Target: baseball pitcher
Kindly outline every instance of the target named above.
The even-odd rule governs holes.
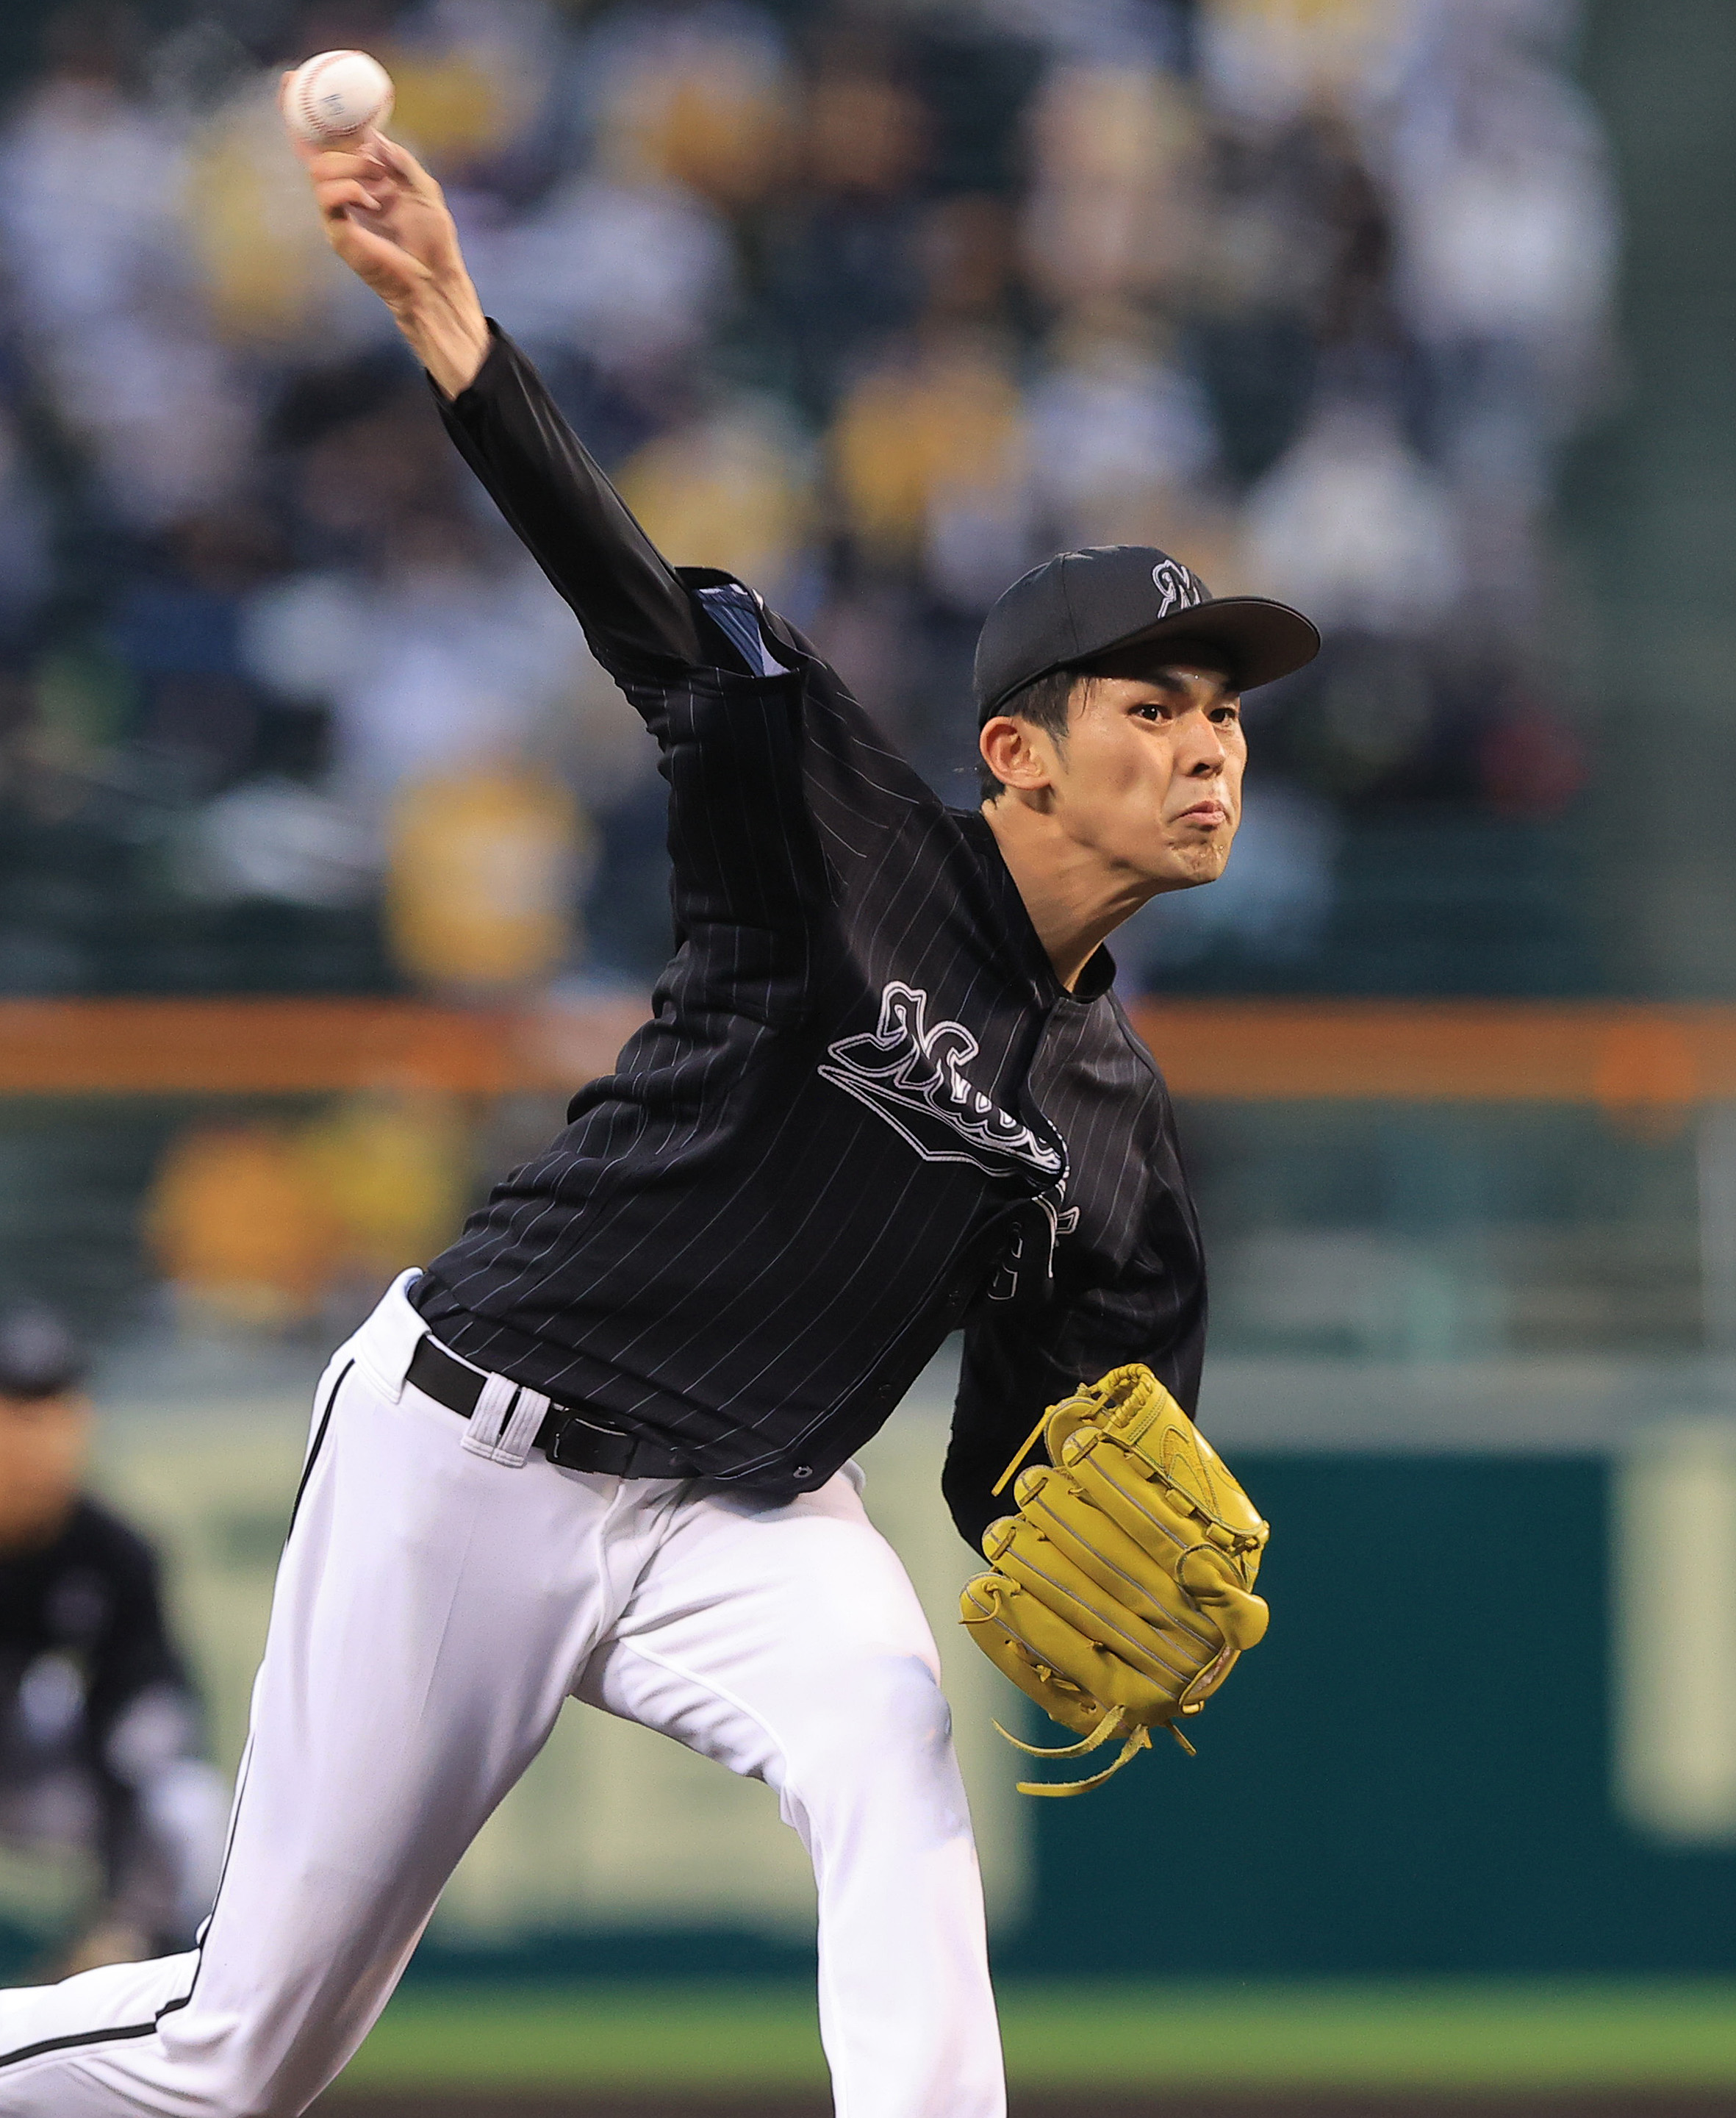
[[[1238,695],[1305,663],[1318,640],[1300,615],[1260,598],[1214,599],[1184,564],[1129,546],[1063,553],[1012,585],[985,624],[975,676],[986,799],[960,812],[936,798],[802,636],[729,576],[666,563],[568,428],[524,355],[482,313],[439,188],[403,149],[372,133],[346,149],[303,151],[333,247],[384,300],[428,372],[438,416],[644,721],[667,783],[676,947],[644,1024],[543,1154],[506,1177],[450,1250],[399,1280],[326,1373],[280,1571],[220,1890],[194,1952],[0,1996],[0,2113],[9,2118],[301,2113],[343,2068],[391,1993],[455,1863],[574,1698],[655,1729],[773,1788],[817,1876],[821,2028],[839,2107],[856,2118],[1001,2118],[1004,2097],[976,1858],[930,1635],[900,1564],[867,1520],[853,1458],[953,1330],[966,1347],[944,1491],[961,1531],[996,1567],[973,1591],[985,1646],[1087,1747],[1188,1713],[1257,1629],[1249,1590],[1261,1526],[1189,1438],[1205,1322],[1201,1251],[1162,1080],[1116,1002],[1105,937],[1152,896],[1217,878],[1236,832],[1245,749]]]

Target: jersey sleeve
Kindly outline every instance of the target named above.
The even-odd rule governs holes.
[[[492,323],[492,348],[472,386],[451,401],[435,393],[454,442],[583,627],[591,648],[657,739],[668,786],[672,909],[677,949],[691,941],[709,1009],[732,995],[769,1020],[800,1011],[813,990],[818,961],[811,937],[833,904],[836,876],[854,862],[870,868],[883,860],[888,826],[941,807],[909,767],[891,752],[824,659],[743,583],[713,568],[672,566],[658,551],[563,418],[530,361]]]
[[[1166,1275],[1133,1270],[1120,1283],[1029,1309],[986,1301],[967,1327],[952,1431],[943,1476],[944,1496],[961,1536],[976,1551],[989,1523],[1016,1510],[1010,1479],[998,1496],[991,1491],[1049,1406],[1118,1366],[1135,1361],[1146,1362],[1191,1417],[1197,1403],[1203,1341],[1203,1313],[1179,1333],[1167,1314]],[[1024,1461],[1045,1461],[1040,1445]]]
[[[506,520],[579,619],[595,657],[618,679],[656,681],[699,666],[760,672],[736,636],[741,626],[717,622],[652,542],[559,410],[533,364],[491,321],[491,348],[473,384],[453,400],[430,384],[450,436]]]

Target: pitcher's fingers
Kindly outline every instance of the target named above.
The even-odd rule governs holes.
[[[316,201],[321,212],[329,221],[344,218],[346,209],[353,206],[373,214],[381,211],[380,201],[353,178],[324,181],[315,187]]]
[[[399,143],[376,131],[367,135],[370,146],[389,172],[402,182],[430,197],[439,195],[439,187],[435,180],[410,152]]]
[[[330,245],[342,261],[382,294],[388,284],[400,290],[427,282],[431,276],[427,268],[390,239],[376,233],[353,216],[339,216],[326,224]]]
[[[364,179],[390,176],[391,172],[381,158],[364,147],[339,149],[328,147],[314,151],[307,164],[309,176],[316,183],[325,179],[350,178]]]

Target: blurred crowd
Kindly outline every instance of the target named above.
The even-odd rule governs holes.
[[[1294,599],[1328,634],[1320,664],[1258,701],[1245,836],[1225,882],[1143,914],[1121,952],[1129,983],[1309,984],[1344,889],[1344,855],[1368,819],[1421,814],[1526,822],[1567,812],[1586,775],[1549,526],[1567,446],[1609,395],[1617,215],[1600,126],[1573,79],[1573,0],[426,0],[414,6],[219,1],[164,29],[111,4],[59,12],[0,129],[0,991],[415,988],[459,997],[645,978],[667,946],[660,790],[651,747],[457,461],[383,310],[330,258],[272,108],[278,67],[336,45],[373,50],[397,81],[396,131],[446,184],[487,307],[536,357],[575,423],[673,559],[733,569],[811,631],[949,799],[972,800],[968,657],[984,610],[1014,574],[1063,544],[1137,539],[1178,552],[1212,584]]]

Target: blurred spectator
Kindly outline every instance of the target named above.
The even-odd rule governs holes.
[[[361,1093],[339,1100],[307,1127],[298,1141],[302,1157],[341,1231],[338,1249],[327,1270],[326,1300],[363,1316],[377,1297],[377,1290],[413,1260],[450,1240],[462,1219],[467,1202],[469,1132],[451,1099],[431,1094]]]
[[[1222,115],[1209,141],[1209,205],[1193,274],[1199,341],[1230,469],[1244,478],[1258,478],[1293,439],[1326,370],[1345,363],[1347,349],[1396,348],[1388,287],[1392,254],[1389,211],[1354,130],[1340,114],[1314,110],[1274,130]]]
[[[1096,67],[1064,67],[1055,71],[1037,93],[1031,115],[1032,183],[1024,220],[1027,266],[1037,290],[1057,308],[1110,300],[1161,297],[1173,287],[1194,246],[1198,123],[1174,81],[1156,69],[1125,65]]]
[[[576,347],[612,376],[657,377],[698,350],[730,287],[732,270],[728,243],[713,212],[699,200],[665,183],[581,173],[567,181],[536,208],[478,247],[477,278],[485,301],[512,319],[515,334],[533,350]]]
[[[744,399],[725,403],[650,442],[622,467],[618,481],[623,495],[660,549],[680,555],[681,563],[717,567],[736,574],[779,604],[790,601],[810,529],[811,470],[801,438],[778,407]]]
[[[196,1123],[175,1139],[156,1171],[147,1213],[146,1237],[173,1293],[178,1321],[188,1331],[293,1330],[332,1311],[361,1314],[404,1264],[449,1239],[462,1216],[469,1178],[465,1131],[448,1102],[438,1097],[384,1092],[339,1099],[326,1112],[296,1125],[256,1121]]]
[[[1595,116],[1581,94],[1513,33],[1563,10],[1531,0],[1479,0],[1472,6],[1436,10],[1391,127],[1389,153],[1400,238],[1396,289],[1404,315],[1431,366],[1436,450],[1445,469],[1475,484],[1512,485],[1535,504],[1545,498],[1553,449],[1583,410],[1604,354],[1615,250],[1615,207],[1606,154]]]
[[[1558,40],[1567,11],[1552,0],[1478,0],[1468,7],[1434,9],[1390,127],[1388,152],[1399,243],[1395,291],[1424,368],[1430,452],[1456,486],[1470,525],[1471,594],[1517,642],[1538,631],[1544,599],[1540,518],[1552,498],[1560,448],[1595,400],[1606,368],[1616,234],[1614,188],[1600,131],[1587,102],[1535,44]]]
[[[62,1949],[53,1976],[185,1949],[215,1897],[227,1806],[226,1788],[201,1754],[199,1706],[164,1621],[156,1557],[141,1536],[82,1491],[93,1421],[79,1352],[57,1318],[39,1307],[14,1304],[0,1311],[0,1842],[17,1848],[81,1852],[99,1875],[98,1898],[78,1936]]]
[[[376,580],[339,573],[306,576],[261,594],[247,615],[245,638],[251,666],[261,680],[287,697],[331,704],[335,715],[335,784],[364,816],[377,816],[404,779],[520,749],[561,701],[577,655],[570,622],[545,600],[536,581],[517,571],[499,577],[471,568],[450,520],[412,518],[395,528],[390,571]]]
[[[201,332],[193,275],[178,215],[187,169],[181,141],[137,99],[136,21],[125,8],[99,4],[64,10],[49,20],[45,77],[0,132],[0,217],[28,342],[68,428],[92,454],[107,503],[125,519],[151,527],[228,496],[245,479],[252,439],[252,405],[216,347]]]
[[[342,1247],[342,1225],[287,1128],[240,1122],[196,1126],[176,1141],[157,1172],[146,1221],[146,1242],[171,1289],[182,1320],[189,1325],[280,1330],[316,1314],[324,1288]]]
[[[599,162],[620,178],[681,185],[731,213],[761,199],[785,170],[795,141],[793,93],[781,38],[770,17],[738,0],[702,0],[702,4],[666,13],[629,9],[614,15],[589,44],[581,68],[593,100]]]
[[[879,53],[843,39],[830,45],[809,86],[801,146],[800,185],[781,205],[769,247],[769,288],[779,327],[789,339],[795,384],[805,405],[820,415],[829,409],[848,368],[915,317],[923,291],[916,245],[916,187],[928,158],[932,120],[924,103]]]
[[[549,103],[562,76],[565,43],[556,14],[545,0],[436,0],[426,8],[401,15],[379,52],[395,82],[395,126],[415,148],[461,180],[492,175],[547,118]]]
[[[1374,103],[1391,84],[1419,7],[1416,0],[1204,0],[1199,35],[1203,69],[1221,105],[1244,120],[1277,126],[1322,106],[1355,107]]]
[[[1208,401],[1195,377],[1158,356],[1155,331],[1134,312],[1117,311],[1101,317],[1083,316],[1051,337],[1050,361],[1029,391],[1032,468],[1046,519],[1058,544],[1149,543],[1189,552],[1191,562],[1209,578],[1218,580],[1224,571],[1204,545],[1210,535],[1203,520],[1207,491],[1218,467],[1217,439]]]
[[[1031,558],[1035,540],[1027,479],[1027,425],[1021,394],[1001,346],[981,333],[959,329],[902,347],[862,377],[845,396],[833,435],[834,469],[846,520],[869,562],[890,571],[915,562],[937,593],[970,610],[982,611]]]
[[[298,779],[274,771],[251,779],[200,808],[182,838],[176,872],[188,897],[220,904],[256,901],[322,909],[341,909],[368,902],[376,892],[380,862],[377,839],[347,806]]]
[[[134,739],[164,762],[191,793],[207,795],[233,778],[251,759],[259,736],[260,707],[247,677],[238,642],[242,599],[281,564],[275,527],[269,519],[241,508],[190,516],[169,526],[156,545],[156,565],[130,580],[118,595],[109,639],[138,688]]]
[[[44,76],[16,107],[0,137],[0,218],[24,315],[33,334],[50,341],[157,298],[184,282],[176,215],[182,167],[177,140],[137,99],[138,24],[127,9],[101,4],[62,9],[51,17],[45,34]]]
[[[1463,583],[1461,545],[1455,511],[1443,484],[1408,448],[1394,415],[1365,400],[1324,404],[1289,452],[1250,494],[1246,507],[1246,571],[1277,596],[1293,598],[1327,630],[1405,635],[1427,631],[1455,608]]]
[[[387,879],[388,931],[397,960],[417,983],[458,999],[501,998],[546,982],[570,962],[576,941],[575,910],[588,835],[581,812],[564,788],[544,777],[497,766],[489,771],[432,775],[405,784],[396,800],[390,825]]]
[[[810,194],[820,199],[892,199],[906,194],[926,162],[930,119],[920,99],[880,61],[843,44],[835,49],[809,86],[804,173]]]

